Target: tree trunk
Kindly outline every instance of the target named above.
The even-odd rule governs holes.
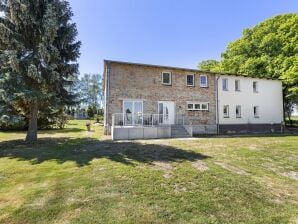
[[[37,125],[38,109],[38,105],[36,100],[30,104],[29,122],[29,125],[26,138],[26,142],[31,144],[36,142],[37,140]]]

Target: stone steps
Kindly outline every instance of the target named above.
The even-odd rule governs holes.
[[[181,125],[172,125],[171,128],[171,137],[174,138],[182,138],[191,137],[185,128]]]

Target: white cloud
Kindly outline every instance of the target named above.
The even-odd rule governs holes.
[[[2,12],[0,12],[0,17],[3,17],[4,15],[4,13]]]

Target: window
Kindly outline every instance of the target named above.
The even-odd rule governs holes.
[[[236,118],[241,118],[241,107],[242,106],[238,105],[236,107]]]
[[[259,106],[254,106],[253,110],[254,114],[255,119],[256,118],[259,118]]]
[[[171,85],[171,72],[163,72],[162,75],[162,84],[167,85]]]
[[[208,110],[208,105],[210,104],[206,103],[202,103],[201,106],[201,110]]]
[[[192,102],[187,104],[187,109],[193,111],[208,111],[209,109],[209,103],[204,103]]]
[[[195,104],[195,110],[200,110],[201,108],[201,104]]]
[[[188,107],[188,110],[193,110],[194,108],[194,104],[190,103],[189,103],[187,107]]]
[[[229,116],[229,106],[228,105],[224,105],[223,108],[223,114],[224,118],[228,118]]]
[[[258,85],[257,81],[253,81],[253,92],[256,93],[258,92]]]
[[[143,102],[141,101],[124,100],[123,103],[123,117],[124,125],[141,125],[142,123],[143,106]]]
[[[208,87],[208,80],[206,75],[200,75],[200,87]]]
[[[188,86],[194,86],[194,76],[192,73],[191,75],[187,75],[186,80],[187,87]]]
[[[235,91],[240,91],[240,80],[235,80]]]
[[[222,87],[224,91],[228,91],[228,79],[224,78],[223,80],[222,78]]]

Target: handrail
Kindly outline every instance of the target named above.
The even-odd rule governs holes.
[[[160,114],[148,114],[138,113],[134,114],[130,113],[131,114],[118,113],[116,113],[112,115],[112,126],[152,126],[169,125],[173,125],[173,122],[177,125],[190,125],[192,124],[187,115],[181,114],[176,114],[174,121],[172,121],[170,119],[168,115]]]

